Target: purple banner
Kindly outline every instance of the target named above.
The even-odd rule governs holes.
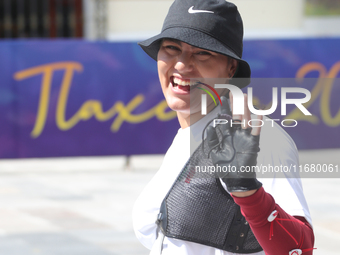
[[[155,62],[143,53],[135,43],[95,43],[80,41],[31,41],[25,42],[0,42],[0,75],[1,79],[0,88],[0,111],[0,158],[27,157],[85,156],[90,155],[120,155],[162,153],[167,149],[179,127],[172,113],[167,107],[157,80],[157,71]]]
[[[156,63],[140,49],[136,42],[124,43],[93,42],[65,40],[66,41],[0,41],[0,158],[77,156],[150,154],[165,153],[179,127],[174,113],[168,109],[163,97],[158,80]],[[252,67],[252,78],[314,78],[315,84],[302,85],[312,92],[312,101],[306,106],[314,116],[312,120],[297,115],[299,126],[285,129],[292,135],[299,149],[336,148],[340,143],[333,136],[339,133],[340,117],[338,113],[340,106],[337,99],[340,94],[338,83],[332,85],[317,86],[317,78],[332,78],[339,77],[340,65],[340,39],[301,39],[297,40],[278,40],[246,41],[244,47],[244,57]],[[262,84],[256,84],[255,79],[251,86],[256,94],[260,93],[259,99],[264,105],[271,102],[271,89],[260,88]],[[290,109],[287,115],[294,114],[295,109]]]
[[[340,74],[340,38],[317,39],[274,40],[266,40],[246,41],[244,47],[244,57],[249,63],[252,69],[252,77],[256,78],[274,78],[271,83],[269,79],[263,84],[257,84],[262,79],[254,79],[250,86],[254,88],[254,94],[259,96],[260,102],[264,105],[270,104],[272,97],[272,87],[294,87],[301,87],[305,88],[311,92],[311,99],[304,105],[310,112],[313,116],[305,116],[298,108],[288,108],[286,118],[290,119],[294,119],[298,121],[298,125],[293,128],[284,128],[291,135],[299,149],[340,148],[340,142],[339,136],[340,132],[340,101],[339,103],[340,92]],[[270,117],[282,119],[279,109]],[[296,78],[294,79],[276,79],[278,78]]]

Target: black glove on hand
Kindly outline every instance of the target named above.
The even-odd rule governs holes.
[[[256,166],[257,162],[257,155],[260,150],[259,145],[259,136],[255,136],[250,133],[253,128],[241,129],[241,125],[234,125],[231,128],[230,119],[227,124],[221,124],[216,126],[216,128],[209,126],[207,129],[207,144],[209,148],[210,154],[209,154],[215,167],[217,175],[226,184],[228,192],[233,192],[248,191],[258,189],[263,185],[256,178],[256,173],[251,171],[253,166]],[[222,118],[230,113],[228,101],[225,97],[221,97],[222,102],[220,118]],[[217,134],[217,127],[221,133],[222,138],[220,140]]]

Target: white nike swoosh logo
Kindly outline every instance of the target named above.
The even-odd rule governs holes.
[[[190,14],[199,13],[215,13],[213,11],[201,10],[193,10],[194,5],[193,7],[192,5],[192,7],[190,7],[188,11]]]

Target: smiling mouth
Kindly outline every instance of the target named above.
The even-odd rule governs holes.
[[[194,81],[189,80],[185,80],[174,77],[171,77],[171,83],[174,88],[177,88],[181,90],[189,92],[191,90],[195,88],[199,85],[199,83]]]

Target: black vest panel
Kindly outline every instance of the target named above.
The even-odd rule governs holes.
[[[262,249],[251,230],[248,223],[242,215],[239,207],[214,175],[208,172],[203,172],[205,167],[212,166],[211,160],[207,159],[201,145],[194,153],[186,164],[162,203],[158,220],[158,224],[165,236],[169,237],[198,243],[235,253],[251,253],[261,251]],[[200,166],[201,172],[198,172],[197,166]]]

